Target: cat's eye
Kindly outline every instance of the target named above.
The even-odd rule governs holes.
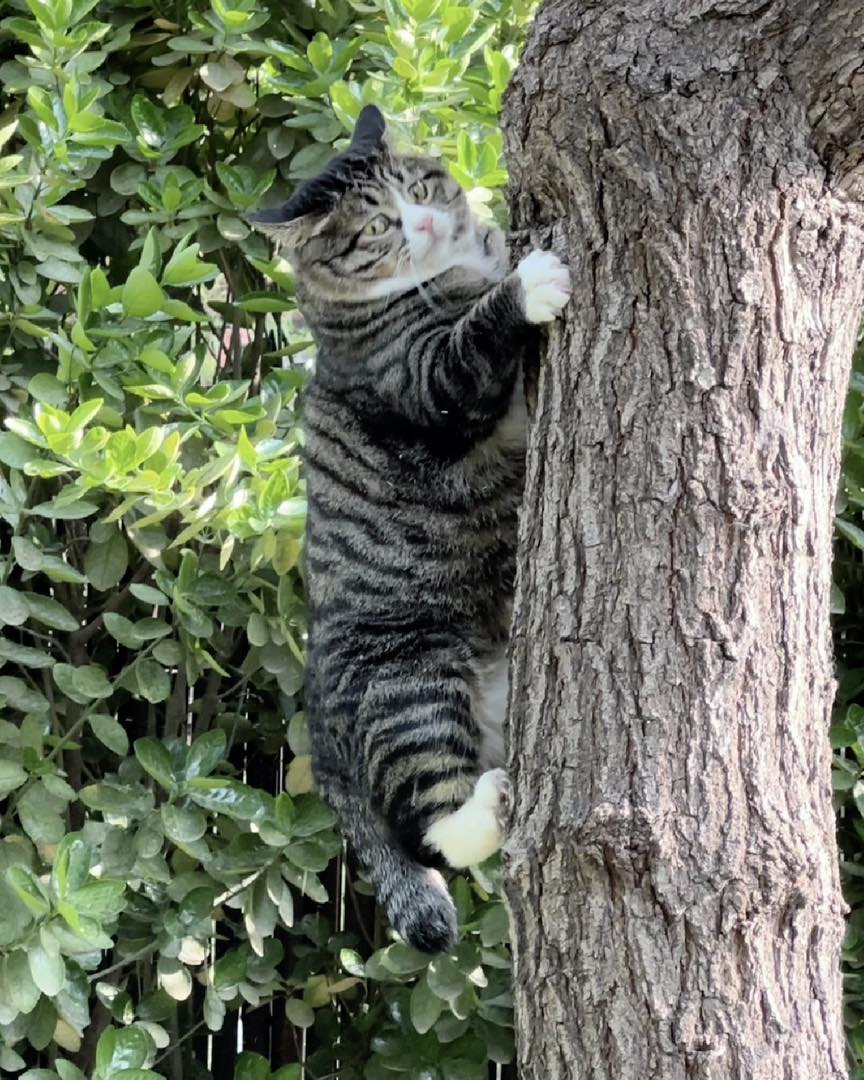
[[[417,202],[424,202],[428,200],[431,194],[431,189],[428,183],[423,180],[419,180],[412,183],[408,189],[408,193],[413,200]]]
[[[390,224],[388,219],[384,214],[379,214],[365,225],[363,230],[365,234],[373,236],[379,236],[385,233],[388,229]]]

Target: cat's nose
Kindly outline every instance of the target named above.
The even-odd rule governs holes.
[[[426,233],[431,237],[435,237],[434,222],[431,214],[427,214],[415,222],[415,228],[417,232]]]

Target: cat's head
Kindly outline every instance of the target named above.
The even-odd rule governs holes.
[[[360,114],[349,148],[332,159],[318,176],[303,183],[283,206],[249,215],[251,224],[274,238],[285,250],[305,290],[323,298],[369,299],[393,294],[427,281],[455,266],[465,266],[494,280],[506,273],[506,254],[503,236],[497,228],[479,223],[471,213],[464,192],[442,164],[433,159],[393,153],[387,139],[384,118],[375,106],[366,106]]]

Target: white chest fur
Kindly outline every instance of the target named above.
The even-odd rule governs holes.
[[[473,713],[481,732],[480,768],[484,770],[503,767],[506,760],[504,740],[504,725],[508,696],[509,682],[507,657],[503,647],[500,653],[476,665],[474,670],[475,684],[472,696]]]

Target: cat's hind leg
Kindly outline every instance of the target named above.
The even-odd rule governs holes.
[[[364,760],[370,796],[406,850],[428,865],[443,862],[456,868],[479,863],[500,847],[507,783],[503,769],[482,770],[480,760],[483,735],[472,707],[472,687],[466,677],[465,665],[449,655],[432,655],[431,650],[424,655],[422,664],[392,661],[379,667],[375,681],[368,686],[360,711],[360,724],[365,733]]]

